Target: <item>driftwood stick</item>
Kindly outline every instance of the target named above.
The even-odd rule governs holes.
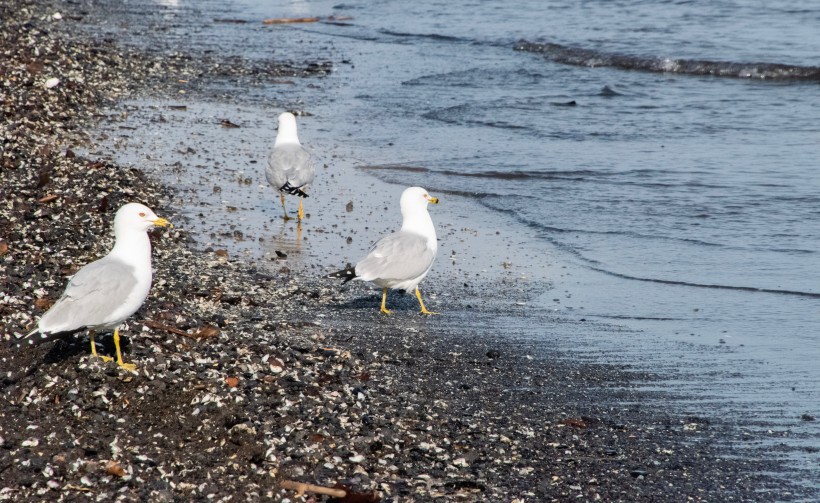
[[[81,487],[72,485],[67,485],[62,488],[65,491],[71,490],[75,491],[88,492],[93,492],[93,490],[88,488]]]
[[[271,18],[263,20],[262,22],[267,25],[274,24],[303,23],[308,23],[317,22],[321,19],[318,17],[305,17],[303,18]]]
[[[196,338],[188,333],[182,330],[172,327],[150,320],[143,320],[142,323],[147,326],[151,328],[162,330],[173,333],[179,335],[191,338]]]
[[[347,493],[343,490],[310,484],[289,480],[284,480],[280,485],[282,488],[296,491],[296,496],[302,496],[306,491],[327,495],[338,498],[344,498]]]
[[[213,327],[207,325],[195,333],[191,334],[185,331],[169,326],[150,320],[142,320],[142,323],[148,327],[173,333],[182,336],[197,340],[213,337],[219,334],[219,331]]]

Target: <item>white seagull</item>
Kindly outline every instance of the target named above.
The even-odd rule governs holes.
[[[118,327],[138,310],[148,296],[152,281],[151,246],[147,231],[154,226],[164,227],[170,225],[168,221],[159,217],[148,207],[137,203],[128,203],[117,211],[114,222],[115,246],[106,256],[83,267],[71,278],[62,296],[40,319],[37,328],[26,336],[29,346],[68,336],[85,329],[89,330],[92,355],[97,356],[94,338],[95,331],[113,330],[118,365],[129,371],[137,370],[135,365],[123,362],[120,349]],[[105,361],[112,361],[112,357],[100,356]],[[30,337],[38,333],[40,337]]]
[[[298,216],[299,221],[304,218],[302,199],[308,196],[306,191],[315,178],[315,171],[311,154],[300,144],[298,137],[295,116],[288,112],[283,112],[278,119],[278,131],[273,150],[268,160],[266,175],[268,182],[279,191],[285,220],[289,219],[285,206],[285,192],[300,197]]]
[[[431,197],[426,190],[420,187],[411,187],[404,190],[400,202],[403,223],[399,231],[383,237],[373,245],[366,256],[354,266],[331,274],[330,277],[344,278],[346,282],[353,280],[370,281],[383,288],[381,312],[387,314],[391,313],[386,307],[387,289],[401,289],[409,293],[414,290],[420,305],[422,314],[439,314],[427,310],[422,300],[418,285],[428,273],[432,266],[437,252],[437,241],[435,228],[427,209],[429,203],[438,204],[438,198]]]

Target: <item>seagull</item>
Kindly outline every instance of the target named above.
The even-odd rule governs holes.
[[[71,335],[85,329],[89,330],[92,355],[108,362],[114,358],[97,355],[94,336],[96,331],[113,330],[118,365],[126,370],[135,371],[136,365],[123,362],[119,342],[119,326],[140,308],[148,295],[152,283],[151,246],[147,231],[155,226],[164,227],[170,225],[169,221],[159,217],[150,208],[138,203],[127,203],[118,210],[114,219],[115,246],[106,256],[83,267],[71,278],[61,298],[40,318],[37,328],[27,335],[24,343],[18,343],[18,347],[26,343],[32,346]],[[39,333],[39,337],[32,336]]]
[[[266,175],[268,182],[279,191],[285,220],[289,219],[285,206],[285,193],[299,196],[300,200],[298,212],[298,220],[304,219],[302,199],[308,196],[306,191],[315,178],[315,171],[311,154],[300,144],[297,134],[297,129],[295,117],[292,113],[284,112],[278,118],[278,131],[273,150],[268,160]]]
[[[404,190],[400,202],[403,221],[401,229],[378,240],[370,249],[366,257],[353,266],[329,275],[329,277],[344,278],[344,283],[353,280],[370,281],[383,288],[381,312],[388,315],[392,312],[386,308],[387,289],[401,289],[409,293],[414,290],[421,308],[421,313],[426,315],[439,314],[427,310],[423,302],[418,286],[432,267],[437,251],[437,241],[435,228],[427,209],[429,203],[438,204],[440,199],[430,196],[426,190],[420,187],[411,187]]]

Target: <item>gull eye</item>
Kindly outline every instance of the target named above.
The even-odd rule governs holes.
[[[139,216],[144,218],[147,215],[143,212],[141,212],[140,211]]]

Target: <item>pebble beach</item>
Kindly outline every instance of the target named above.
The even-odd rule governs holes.
[[[363,288],[344,289],[319,275],[296,274],[286,265],[265,269],[220,250],[198,248],[178,218],[183,203],[175,191],[139,170],[81,153],[92,138],[101,113],[127,97],[175,92],[167,75],[248,72],[239,62],[233,70],[183,55],[168,60],[89,38],[74,26],[82,5],[12,0],[0,4],[0,63],[2,152],[0,162],[0,500],[15,501],[711,501],[804,501],[808,496],[780,475],[777,463],[736,454],[727,440],[737,434],[719,418],[680,414],[675,409],[644,406],[649,397],[636,385],[660,378],[628,367],[572,359],[571,353],[550,355],[535,341],[519,340],[502,326],[490,338],[445,317],[424,318],[408,308],[387,319],[378,313],[376,296]],[[177,227],[153,230],[154,283],[147,301],[121,332],[128,361],[138,364],[135,374],[90,356],[85,335],[28,349],[14,345],[58,297],[72,273],[110,250],[112,217],[122,203],[143,202]],[[251,69],[267,78],[288,79],[303,87],[329,68],[315,61],[291,62]],[[495,302],[463,302],[448,306],[480,325],[508,315],[511,308]],[[282,487],[285,480],[345,490],[345,497],[296,492]],[[459,293],[476,296],[491,289],[500,298],[510,286],[500,280],[489,289],[458,285]],[[104,354],[113,354],[113,343],[105,336],[97,338]],[[544,330],[586,330],[554,324]]]

